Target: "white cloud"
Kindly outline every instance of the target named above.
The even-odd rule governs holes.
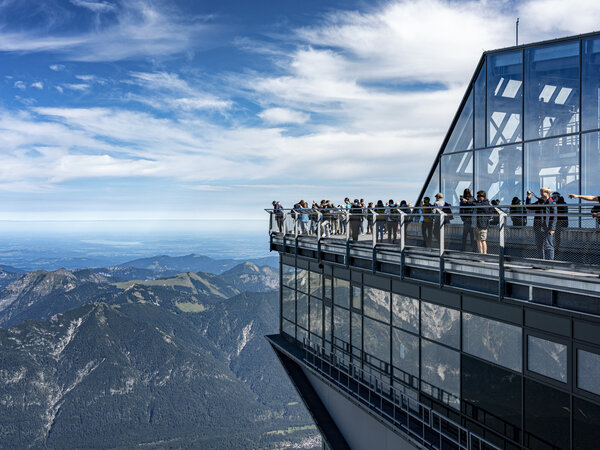
[[[39,82],[39,81],[31,84],[31,87],[36,88],[40,90],[41,90],[45,87],[44,86],[43,82]]]
[[[57,72],[65,69],[65,66],[61,64],[54,64],[49,66],[50,69]]]
[[[89,84],[81,83],[66,83],[61,86],[65,88],[77,91],[85,91],[89,89],[90,85]]]
[[[20,90],[24,90],[26,89],[26,85],[23,81],[19,80],[17,81],[15,81],[13,85],[14,87],[20,89]]]
[[[64,91],[63,87],[59,86],[55,86],[55,88],[58,92],[62,94]]]
[[[69,0],[72,4],[88,9],[96,13],[102,13],[116,10],[115,6],[107,2],[98,2],[82,0]]]
[[[270,108],[259,113],[259,117],[269,125],[288,124],[304,124],[310,119],[310,115],[299,111],[296,111],[285,108]]]

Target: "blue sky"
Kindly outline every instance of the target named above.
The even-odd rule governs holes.
[[[390,2],[290,0],[266,1],[112,1],[74,0],[54,1],[0,0],[0,212],[0,220],[100,220],[260,218],[273,199],[281,199],[286,206],[301,198],[309,201],[327,198],[338,202],[344,197],[415,199],[483,50],[514,45],[514,19],[520,17],[522,43],[599,30],[600,2],[588,0],[470,1],[421,0]]]

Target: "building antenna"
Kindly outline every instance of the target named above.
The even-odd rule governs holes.
[[[519,42],[518,38],[519,24],[519,18],[517,18],[516,21],[516,44],[518,47],[518,40]]]

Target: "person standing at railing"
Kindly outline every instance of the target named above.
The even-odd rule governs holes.
[[[284,211],[283,207],[279,201],[273,201],[272,203],[275,217],[278,228],[280,233],[282,232],[283,227],[284,215]]]
[[[373,202],[369,202],[367,207],[366,210],[367,218],[366,216],[367,222],[367,234],[371,234],[374,232],[373,229],[373,224],[372,217],[374,213],[374,207]]]
[[[364,220],[367,210],[365,204],[364,199],[361,198],[359,203],[362,210],[363,218],[361,221],[360,226],[360,234],[363,235],[365,234],[365,230],[364,226],[365,220]]]
[[[311,223],[311,234],[315,234],[315,236],[318,232],[318,228],[320,219],[319,205],[315,202],[313,201],[310,215]]]
[[[377,204],[374,209],[376,216],[376,226],[377,240],[383,241],[383,237],[385,230],[387,216],[385,215],[386,208],[383,203],[382,200],[378,200]]]
[[[557,219],[555,235],[555,257],[560,258],[559,253],[561,246],[561,239],[562,233],[568,226],[568,207],[564,198],[557,192],[552,193],[552,198],[556,204],[557,215]]]
[[[441,192],[436,194],[435,198],[436,198],[434,205],[436,207],[434,221],[434,227],[433,229],[436,240],[440,243],[440,237],[441,223],[439,211],[442,211],[445,215],[444,220],[444,224],[448,223],[453,219],[452,212],[450,207],[451,205],[445,201]]]
[[[422,214],[423,219],[421,227],[424,244],[425,247],[431,247],[432,240],[433,226],[432,207],[429,197],[425,197],[421,208]]]
[[[491,209],[489,200],[486,198],[487,194],[484,190],[477,191],[477,199],[475,203],[475,224],[476,226],[474,231],[475,239],[477,244],[478,252],[481,254],[487,254],[487,238],[488,230],[491,218]]]
[[[358,241],[360,232],[360,228],[363,222],[364,217],[363,213],[363,209],[358,199],[355,199],[349,211],[350,216],[349,220],[350,232],[352,241]]]
[[[460,196],[460,209],[459,211],[461,219],[463,223],[463,230],[461,244],[461,251],[465,251],[467,238],[469,236],[471,246],[473,253],[477,252],[476,243],[474,237],[473,218],[475,201],[469,188],[466,188],[463,192],[463,196]]]
[[[589,195],[585,195],[569,194],[569,198],[574,199],[576,198],[588,201],[600,202],[600,196]],[[596,218],[596,228],[600,227],[600,205],[595,205],[592,209],[591,213],[592,217]]]
[[[392,243],[397,241],[398,228],[400,219],[400,212],[398,207],[392,199],[390,199],[386,210],[387,216],[387,223],[388,243]]]
[[[516,227],[526,226],[526,216],[522,215],[523,211],[523,207],[519,205],[521,205],[521,201],[518,196],[514,196],[511,202],[510,213],[512,225]]]
[[[540,196],[535,203],[531,203],[532,192],[527,190],[526,204],[530,210],[535,212],[533,227],[536,244],[538,251],[538,257],[541,259],[554,260],[555,252],[555,235],[557,220],[555,203],[551,197],[551,191],[549,187],[542,187],[540,190]]]
[[[299,217],[300,224],[301,234],[308,234],[309,232],[309,217],[308,210],[309,212],[308,204],[305,200],[301,202],[300,213],[300,219]]]

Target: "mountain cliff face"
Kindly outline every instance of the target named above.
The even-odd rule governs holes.
[[[111,278],[94,271],[31,272],[0,291],[0,323],[19,323],[0,332],[0,447],[63,448],[129,448],[143,444],[150,447],[229,448],[281,447],[317,434],[291,385],[263,337],[277,329],[278,294],[270,288],[276,285],[278,274],[252,265],[243,265],[220,277],[209,274],[184,273],[166,279],[111,283]],[[245,285],[263,292],[245,292]],[[41,321],[19,319],[36,315]]]

